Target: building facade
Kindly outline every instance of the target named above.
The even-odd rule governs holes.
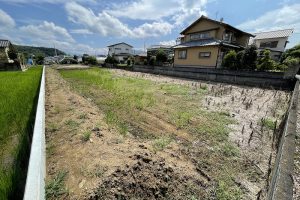
[[[12,45],[10,41],[8,40],[0,40],[0,65],[3,65],[7,63],[13,63],[14,61],[9,59],[8,52],[11,47],[12,49]]]
[[[122,42],[123,43],[119,43],[108,46],[108,55],[113,57],[119,61],[120,62],[125,62],[129,57],[133,55],[133,53],[132,48],[134,47],[126,43]]]
[[[254,33],[255,37],[251,38],[249,44],[255,44],[257,47],[259,52],[264,50],[266,49],[270,50],[270,54],[271,58],[277,61],[279,60],[282,54],[285,50],[286,46],[287,45],[289,36],[293,33],[293,29],[286,29],[282,30],[272,31],[266,32]]]
[[[248,44],[250,36],[254,36],[249,33],[247,33],[221,21],[213,20],[202,15],[201,17],[181,32],[181,36],[178,44],[173,47],[174,51],[174,67],[189,67],[212,68],[220,68],[224,55],[230,50],[240,50],[246,47]]]

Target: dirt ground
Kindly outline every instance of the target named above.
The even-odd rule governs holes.
[[[193,199],[192,193],[201,196],[213,197],[211,193],[215,185],[210,185],[210,178],[196,168],[192,161],[180,149],[180,144],[172,143],[163,151],[152,153],[151,148],[151,142],[137,140],[132,136],[123,137],[105,123],[103,112],[89,98],[85,98],[73,91],[69,84],[64,80],[56,70],[47,68],[46,75],[46,125],[47,159],[47,179],[51,180],[59,171],[68,171],[65,182],[69,192],[61,198],[70,199],[130,199],[129,194],[133,194],[138,199],[160,199],[166,196],[166,192],[174,194],[169,199]],[[236,123],[230,125],[231,131],[229,136],[230,140],[236,144],[246,165],[255,166],[257,174],[268,179],[270,165],[275,157],[273,138],[273,130],[267,129],[261,125],[262,119],[276,119],[281,118],[287,107],[290,96],[290,92],[229,85],[187,80],[149,74],[112,69],[111,71],[117,76],[133,77],[147,79],[157,82],[187,85],[191,87],[206,86],[208,91],[206,97],[198,104],[209,111],[223,111],[235,119]],[[265,187],[266,182],[258,183],[249,181],[241,175],[234,180],[248,193],[243,199],[258,199],[261,189]],[[156,119],[159,129],[167,129],[176,132],[184,138],[187,133],[183,130],[178,130],[174,125],[155,117],[154,113],[148,113],[149,117]],[[87,139],[83,136],[91,134]]]

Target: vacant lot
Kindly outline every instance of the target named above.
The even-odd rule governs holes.
[[[31,138],[33,122],[35,114],[36,103],[41,76],[42,68],[40,67],[35,67],[23,72],[0,72],[0,147],[1,151],[0,158],[0,199],[13,199],[22,198],[23,189],[26,176],[27,162],[29,150],[29,138]]]
[[[48,176],[47,193],[48,198],[63,198],[68,196],[75,199],[87,198],[94,199],[255,199],[264,197],[271,166],[275,156],[275,140],[273,135],[279,125],[286,110],[290,96],[288,92],[235,86],[223,84],[212,84],[117,70],[94,69],[83,70],[62,70],[58,72],[52,69],[47,71],[47,171]]]

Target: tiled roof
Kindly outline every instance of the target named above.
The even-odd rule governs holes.
[[[0,47],[7,47],[11,44],[10,41],[6,40],[1,40],[0,38]]]
[[[224,42],[220,41],[222,40],[211,39],[208,39],[204,40],[192,41],[180,44],[173,46],[174,49],[181,48],[197,47],[202,46],[216,46],[221,44],[225,46],[236,47],[236,48],[240,48],[240,46],[235,45]]]
[[[254,39],[260,39],[277,38],[288,37],[293,33],[293,29],[285,29],[283,30],[272,31],[266,32],[254,33],[255,37]]]
[[[130,47],[134,47],[124,42],[120,42],[122,43],[117,43],[112,45],[106,46],[109,47],[115,46],[120,44],[124,44]]]

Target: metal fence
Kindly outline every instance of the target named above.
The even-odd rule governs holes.
[[[45,199],[45,184],[46,166],[45,161],[46,163],[45,156],[45,65],[43,69],[40,87],[39,96],[36,115],[33,135],[29,163],[27,177],[24,196],[23,200],[41,200]]]

